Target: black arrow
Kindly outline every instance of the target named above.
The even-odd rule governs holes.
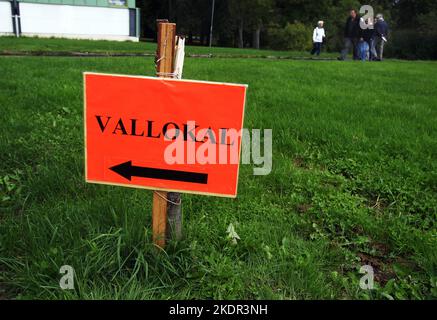
[[[208,174],[199,173],[183,171],[170,170],[153,168],[136,166],[132,166],[132,161],[130,161],[108,168],[111,170],[125,178],[131,181],[131,177],[137,177],[176,181],[203,184],[207,184]]]

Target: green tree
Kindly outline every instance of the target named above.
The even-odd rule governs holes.
[[[244,47],[244,29],[245,25],[250,19],[250,8],[252,1],[250,0],[228,0],[229,12],[232,18],[234,26],[236,26],[237,32],[237,45],[240,49]]]
[[[258,49],[260,48],[260,40],[261,30],[269,19],[274,13],[274,4],[275,4],[273,0],[253,0],[250,8],[249,9],[249,23],[252,29],[253,34],[252,43],[253,48]]]

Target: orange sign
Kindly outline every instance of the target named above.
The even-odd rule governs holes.
[[[84,102],[86,182],[160,190],[233,197],[237,195],[238,176],[245,98],[247,86],[243,85],[145,77],[90,73],[86,72],[84,76]],[[232,162],[232,153],[237,154]],[[236,136],[232,132],[241,133]]]

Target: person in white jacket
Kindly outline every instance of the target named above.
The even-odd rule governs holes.
[[[324,39],[326,36],[324,28],[324,23],[323,21],[319,21],[317,26],[314,30],[313,35],[313,48],[311,52],[311,56],[312,55],[316,54],[318,56],[320,55]]]

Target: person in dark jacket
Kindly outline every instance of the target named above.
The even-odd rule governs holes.
[[[344,31],[344,47],[341,53],[341,57],[337,58],[340,60],[345,60],[351,48],[353,49],[353,56],[354,60],[359,60],[357,46],[361,37],[360,34],[361,30],[360,25],[360,19],[355,9],[350,11],[350,15],[346,23]]]
[[[384,18],[382,14],[378,14],[376,17],[376,21],[374,29],[374,40],[371,47],[371,54],[374,60],[378,61],[382,61],[383,59],[384,48],[385,44],[387,41],[389,29],[388,25],[384,20]]]
[[[370,49],[370,52],[367,53],[367,60],[374,60],[375,56],[373,54],[371,50],[372,46],[374,46],[375,36],[375,31],[374,26],[373,19],[367,19],[366,22],[367,28],[365,29],[361,29],[361,39],[359,40],[365,41]]]

